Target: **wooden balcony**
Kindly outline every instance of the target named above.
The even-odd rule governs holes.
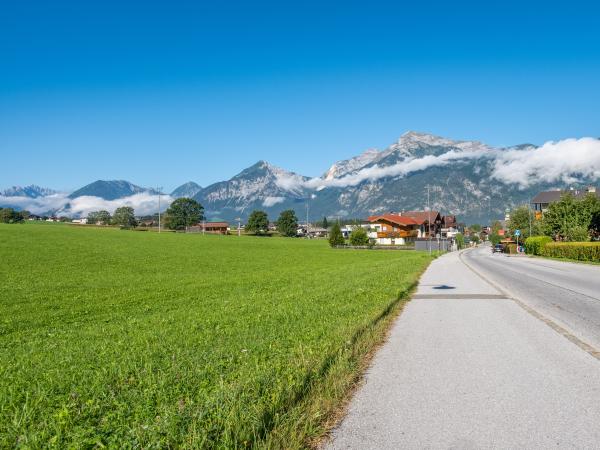
[[[402,238],[417,237],[418,235],[418,231],[416,230],[398,230],[396,231],[389,231],[377,232],[377,238]]]

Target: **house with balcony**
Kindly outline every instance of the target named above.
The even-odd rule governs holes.
[[[531,201],[532,210],[534,210],[536,219],[540,219],[551,203],[558,202],[565,193],[570,193],[575,199],[582,199],[589,194],[595,195],[600,198],[600,192],[598,192],[595,186],[588,186],[587,188],[583,189],[558,190],[544,191],[537,194]]]
[[[432,210],[430,211],[403,211],[397,214],[403,217],[407,217],[412,219],[417,223],[419,232],[418,238],[427,238],[429,237],[434,238],[440,233],[443,225],[441,212]]]
[[[419,237],[420,227],[418,223],[410,217],[405,217],[398,214],[389,213],[389,214],[376,215],[368,217],[369,226],[368,233],[369,238],[373,239],[378,245],[404,245]]]

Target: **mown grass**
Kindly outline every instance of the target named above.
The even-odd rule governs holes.
[[[95,228],[27,224],[23,225],[0,225],[0,447],[102,447],[186,448],[305,447],[324,432],[325,425],[350,389],[365,357],[382,338],[392,314],[430,260],[426,253],[331,250],[325,242],[288,239],[145,233]]]

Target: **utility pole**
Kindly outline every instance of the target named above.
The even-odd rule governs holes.
[[[309,232],[309,205],[310,197],[311,196],[307,197],[306,208],[306,237],[308,238],[310,237]]]
[[[158,193],[158,230],[159,234],[161,231],[161,210],[160,212],[161,206],[161,197],[162,187],[157,187]]]
[[[238,237],[241,236],[241,218],[237,218],[238,225],[237,229]]]
[[[531,207],[531,203],[532,199],[530,197],[528,207],[529,229],[529,235],[531,238],[532,234],[532,226]]]

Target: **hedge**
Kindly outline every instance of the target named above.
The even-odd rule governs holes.
[[[545,244],[540,251],[541,256],[572,259],[576,260],[587,261],[600,262],[600,242],[556,242]]]
[[[547,236],[530,236],[525,241],[525,249],[527,254],[536,255],[540,255],[540,253],[545,244],[552,242],[551,238]]]

